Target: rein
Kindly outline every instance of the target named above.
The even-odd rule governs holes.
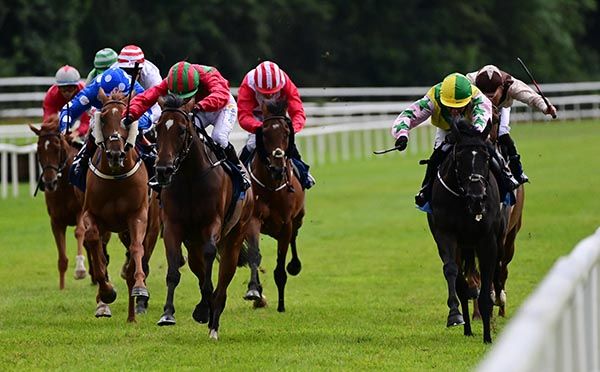
[[[284,158],[283,172],[284,176],[280,185],[276,187],[269,187],[258,179],[252,171],[252,162],[248,168],[248,172],[251,178],[261,187],[272,192],[277,192],[285,188],[285,187],[292,188],[290,170],[288,158],[286,152],[277,147],[271,155],[276,158]],[[268,156],[259,156],[259,161],[270,171],[273,167],[270,162]],[[263,123],[269,120],[283,120],[287,122],[287,117],[282,115],[267,116],[263,121]],[[264,141],[261,140],[262,146],[264,147]],[[264,148],[261,150],[266,155]],[[291,129],[293,134],[293,128],[289,128]]]
[[[467,195],[464,189],[461,185],[457,167],[456,166],[456,145],[454,145],[452,149],[452,166],[454,173],[458,190],[458,192],[453,190],[444,180],[438,168],[437,177],[443,187],[453,195],[457,197],[466,197]],[[484,183],[484,190],[489,183],[486,177],[478,173],[475,173],[472,171],[468,178],[470,183]],[[475,155],[473,158],[472,170],[474,166]]]

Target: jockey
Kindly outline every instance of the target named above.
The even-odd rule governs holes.
[[[524,174],[518,153],[514,142],[510,136],[510,110],[515,99],[526,104],[530,107],[535,108],[547,115],[556,116],[556,108],[550,104],[548,107],[540,95],[523,82],[515,78],[493,65],[486,65],[479,70],[466,75],[468,79],[480,89],[491,101],[493,105],[499,108],[500,116],[500,121],[498,143],[506,149],[510,169],[519,183],[522,184],[529,181],[527,176]]]
[[[150,61],[146,59],[144,54],[141,48],[135,45],[128,45],[123,47],[118,56],[117,62],[112,66],[122,68],[129,76],[134,76],[135,64],[138,63],[138,70],[136,74],[136,81],[146,90],[147,90],[161,83],[163,79],[157,66]],[[158,104],[154,104],[151,108],[152,116],[156,122],[159,118],[162,110]]]
[[[86,79],[86,85],[90,83],[99,75],[100,75],[107,69],[117,62],[117,53],[113,49],[109,48],[105,48],[100,50],[95,54],[94,61],[94,67],[89,73]]]
[[[245,191],[250,185],[245,171],[238,158],[233,146],[229,141],[229,136],[235,123],[237,114],[237,106],[234,98],[230,92],[228,81],[223,77],[217,69],[213,67],[180,61],[171,67],[167,77],[158,84],[132,99],[128,117],[124,119],[125,124],[131,123],[141,115],[150,107],[155,104],[160,97],[169,94],[173,94],[186,102],[194,99],[194,123],[197,128],[202,128],[211,124],[214,126],[211,136],[213,141],[218,145],[214,150],[221,152],[220,156],[224,157],[236,167],[243,181],[242,187]]]
[[[43,100],[43,120],[46,121],[52,115],[58,114],[61,108],[75,96],[80,91],[86,87],[84,83],[80,81],[80,75],[77,69],[68,65],[64,65],[56,73],[56,83],[49,88]],[[73,137],[85,138],[89,127],[90,116],[84,112],[80,119],[80,123],[76,130],[70,135]]]
[[[102,109],[102,104],[97,98],[100,87],[102,88],[106,95],[110,95],[113,91],[120,91],[128,94],[130,87],[131,77],[119,68],[111,67],[99,76],[81,91],[69,102],[63,107],[60,113],[60,129],[62,133],[71,125],[74,120],[91,107],[98,109]],[[89,160],[96,150],[98,144],[91,134],[90,134],[86,143],[79,152],[72,166],[72,171],[75,177],[82,174],[84,178],[87,170]],[[150,154],[146,153],[150,150],[145,146],[138,146],[138,150],[142,152],[141,156],[146,166],[150,178],[153,174],[155,158]],[[138,127],[139,133],[144,133],[150,130],[152,126],[153,120],[152,113],[149,111],[140,116]],[[134,89],[137,94],[143,92],[143,88],[139,83],[135,82]]]
[[[251,156],[256,147],[256,130],[261,127],[263,118],[261,106],[265,100],[287,100],[288,112],[291,118],[294,133],[300,132],[304,127],[306,118],[301,99],[297,87],[285,72],[276,64],[270,61],[265,61],[246,74],[238,90],[238,120],[242,128],[250,133],[247,142],[240,155],[240,159],[246,164],[250,161]],[[301,157],[294,143],[289,155],[300,173],[300,180],[303,188],[308,189],[316,183],[309,171],[309,166],[301,160]]]
[[[446,137],[450,129],[450,123],[457,118],[467,119],[477,131],[482,132],[492,117],[492,105],[488,98],[462,74],[452,73],[444,78],[444,80],[431,88],[424,97],[410,105],[407,109],[401,112],[394,122],[391,133],[396,139],[395,144],[399,151],[406,149],[410,130],[430,118],[433,125],[437,127],[434,150],[429,160],[420,192],[415,197],[415,201],[419,209],[428,212],[432,212],[429,205],[433,180],[438,167],[449,152],[451,145],[445,142]],[[518,184],[513,180],[506,167],[494,166],[496,162],[492,162],[492,167],[501,189],[511,192]],[[497,159],[495,150],[492,155]]]

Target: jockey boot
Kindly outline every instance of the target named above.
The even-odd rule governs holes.
[[[228,161],[234,165],[242,176],[242,190],[244,191],[248,189],[251,185],[246,170],[240,161],[235,151],[235,149],[231,143],[230,142],[226,148],[223,151]]]
[[[310,166],[303,161],[294,141],[291,146],[288,150],[288,154],[295,166],[298,171],[303,189],[309,189],[314,186],[316,182],[315,178],[311,175],[309,170]]]
[[[513,192],[519,185],[518,181],[513,177],[508,167],[501,157],[495,152],[493,152],[490,164],[490,169],[497,182],[501,199],[506,205],[514,205],[516,198],[514,192]]]
[[[98,146],[97,146],[93,137],[90,133],[87,140],[82,147],[76,156],[74,160],[72,165],[73,173],[77,175],[83,174],[84,178],[89,165],[89,161],[95,152]]]
[[[502,148],[504,152],[509,163],[508,165],[510,168],[516,180],[521,184],[525,183],[529,181],[528,177],[524,174],[520,160],[520,156],[518,153],[514,142],[508,133],[502,135],[498,138],[498,142]]]
[[[150,143],[143,143],[143,140],[137,142],[136,147],[145,166],[147,171],[148,177],[148,184],[152,189],[158,193],[160,192],[161,188],[156,180],[155,175],[155,163],[157,158],[157,154],[154,146]]]
[[[248,167],[254,151],[249,149],[248,146],[244,146],[239,156],[239,160],[244,164],[244,166]]]
[[[415,202],[417,206],[421,209],[430,209],[425,205],[430,202],[431,198],[432,190],[432,186],[434,178],[439,166],[443,161],[448,153],[449,152],[442,150],[443,146],[439,146],[439,147],[435,149],[427,162],[427,166],[424,179],[423,178],[422,186],[419,192],[415,197]]]

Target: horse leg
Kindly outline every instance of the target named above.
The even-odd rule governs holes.
[[[147,208],[141,208],[139,213],[131,218],[128,223],[130,235],[131,243],[129,246],[130,259],[134,264],[134,269],[133,278],[135,281],[130,293],[130,296],[135,297],[149,297],[149,294],[145,284],[145,275],[142,263],[142,258],[144,255],[144,251],[143,242],[147,225]]]
[[[116,300],[117,294],[113,287],[108,280],[106,264],[106,257],[103,252],[100,237],[104,235],[99,230],[94,218],[89,213],[85,213],[88,220],[85,236],[85,244],[89,247],[92,258],[92,263],[94,279],[98,284],[98,291],[97,300],[109,304]]]
[[[123,245],[126,247],[125,252],[125,259],[121,267],[120,276],[123,280],[127,280],[127,272],[131,259],[130,260],[131,255],[128,248],[131,244],[131,240],[129,231],[125,231],[118,234],[118,236]]]
[[[449,314],[447,320],[447,327],[455,326],[464,324],[464,319],[458,308],[459,302],[456,290],[456,281],[458,274],[458,266],[455,260],[455,254],[457,247],[457,245],[455,237],[443,232],[438,232],[435,228],[431,228],[433,235],[438,247],[438,253],[443,263],[443,271],[448,287],[448,292],[447,305],[449,308]],[[431,220],[430,222],[430,227],[432,227]]]
[[[291,224],[285,224],[281,230],[277,242],[277,264],[274,273],[274,277],[278,290],[278,303],[277,312],[285,312],[284,295],[285,287],[287,280],[287,275],[285,269],[285,264],[287,252],[291,237]]]
[[[457,289],[457,294],[461,303],[462,313],[467,315],[464,318],[464,336],[473,336],[470,322],[469,313],[469,302],[470,298],[469,291],[470,289],[467,282],[465,277],[459,272],[456,285]]]
[[[166,250],[166,254],[168,266],[166,278],[167,290],[167,295],[163,310],[163,314],[157,323],[157,325],[162,326],[175,325],[176,321],[174,317],[175,310],[174,303],[174,296],[175,290],[179,283],[181,275],[179,270],[181,265],[181,252],[182,234],[181,229],[168,223],[165,224],[163,237]]]
[[[85,258],[83,255],[83,249],[84,251],[83,243],[84,239],[85,229],[82,222],[81,214],[77,216],[77,222],[74,233],[77,243],[77,254],[76,258],[75,279],[84,279],[87,273],[84,262],[85,262]]]
[[[155,192],[153,192],[150,201],[148,212],[148,222],[143,244],[144,250],[144,255],[142,258],[142,265],[146,278],[149,276],[150,271],[149,262],[157,242],[160,229],[160,222],[158,201],[157,201]],[[136,314],[145,314],[148,308],[149,298],[137,297],[135,310]]]
[[[491,332],[491,318],[493,303],[491,297],[492,283],[497,260],[497,250],[496,245],[498,240],[494,237],[487,240],[479,250],[478,253],[481,275],[481,289],[478,301],[479,307],[481,313],[483,325],[483,339],[484,343],[492,343]]]
[[[65,275],[68,265],[68,258],[66,254],[66,238],[65,240],[66,225],[60,224],[51,219],[51,226],[55,241],[58,251],[58,260],[59,282],[59,289],[64,289],[65,285]]]
[[[259,273],[259,269],[262,257],[260,253],[259,245],[260,233],[260,220],[253,218],[249,225],[247,234],[248,252],[248,262],[250,269],[250,279],[248,285],[248,289],[244,297],[245,300],[254,301],[260,301],[262,298],[262,285],[260,284]]]
[[[189,264],[191,269],[197,276],[199,280],[199,284],[201,295],[201,300],[196,306],[192,315],[195,320],[201,324],[208,323],[210,329],[210,324],[212,309],[212,297],[214,288],[212,281],[212,269],[216,255],[216,245],[214,239],[210,239],[199,247],[188,249],[189,257]]]
[[[296,240],[298,233],[298,228],[294,227],[292,233],[291,240],[290,244],[291,248],[292,257],[286,268],[288,273],[293,276],[295,276],[299,274],[301,270],[301,263],[298,256],[297,251],[296,244]]]
[[[243,236],[239,231],[239,224],[230,234],[224,243],[222,251],[223,253],[220,257],[219,270],[217,286],[212,298],[213,306],[213,310],[211,316],[211,320],[209,323],[209,337],[214,340],[218,340],[218,333],[220,317],[225,307],[227,295],[227,289],[235,273],[239,254],[243,240]]]
[[[508,264],[511,262],[514,255],[515,247],[515,242],[517,231],[518,233],[516,226],[507,234],[504,246],[504,250],[501,264],[499,268],[498,279],[498,288],[497,293],[496,300],[499,306],[499,310],[498,315],[502,317],[506,317],[506,296],[505,287],[508,275]]]

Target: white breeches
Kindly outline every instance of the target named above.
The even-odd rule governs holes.
[[[227,147],[229,143],[229,136],[237,119],[237,105],[234,97],[230,94],[228,102],[224,108],[218,111],[212,112],[200,112],[199,115],[201,122],[195,116],[194,123],[199,129],[202,124],[205,127],[212,124],[214,127],[211,136],[213,140],[223,148]]]
[[[509,126],[511,109],[510,107],[504,108],[506,107],[501,107],[500,110],[500,119],[499,136],[510,133],[510,124]]]

